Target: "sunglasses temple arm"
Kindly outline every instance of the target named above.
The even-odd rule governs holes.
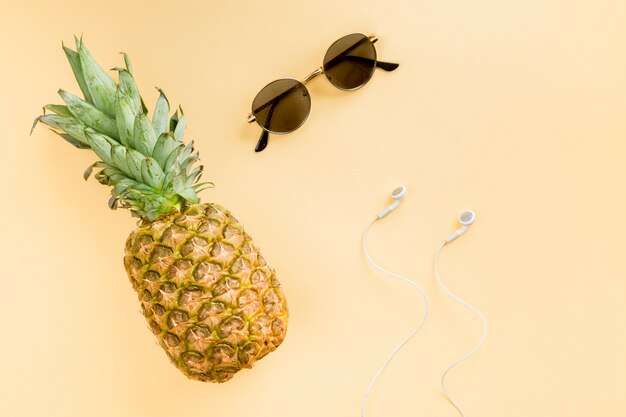
[[[398,68],[400,64],[380,61],[376,61],[372,59],[366,57],[347,55],[345,56],[339,57],[334,60],[330,61],[330,65],[328,66],[333,66],[341,62],[341,60],[344,60],[360,62],[370,65],[375,63],[376,67],[386,71],[392,71]]]
[[[388,71],[392,71],[398,68],[400,64],[396,63],[392,63],[388,62],[377,61],[376,64],[377,67],[383,70]]]
[[[270,114],[273,113],[274,106],[278,103],[281,98],[287,95],[297,88],[299,86],[295,86],[288,89],[265,103],[254,109],[255,112],[258,112],[270,106],[271,106],[270,110]],[[321,68],[315,71],[306,78],[301,84],[305,84],[311,79],[323,72]],[[256,119],[252,112],[248,117],[248,123],[253,123]]]
[[[267,147],[269,138],[269,132],[264,129],[263,129],[260,137],[255,148],[255,152],[260,152],[264,150]]]
[[[265,129],[263,129],[260,137],[255,148],[255,152],[261,152],[267,147],[269,139],[269,132]],[[266,122],[269,126],[277,103],[277,101],[273,101],[269,110],[268,117]]]

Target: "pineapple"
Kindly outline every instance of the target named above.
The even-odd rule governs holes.
[[[76,50],[63,47],[84,99],[60,89],[59,94],[66,105],[45,105],[43,114],[36,119],[33,128],[41,121],[71,144],[80,149],[91,149],[99,159],[84,172],[86,180],[95,168],[98,182],[113,188],[108,206],[126,208],[139,219],[138,226],[130,235],[125,246],[124,266],[141,303],[141,309],[150,329],[174,365],[190,379],[224,383],[242,368],[250,368],[256,361],[277,348],[285,337],[288,315],[285,297],[274,272],[236,218],[226,209],[216,204],[199,202],[198,191],[213,184],[199,182],[203,170],[192,142],[186,145],[182,142],[186,124],[182,109],[177,109],[170,118],[169,102],[161,90],[151,119],[137,89],[129,57],[124,53],[125,68],[113,68],[119,74],[117,83],[98,65],[80,39],[76,39]]]

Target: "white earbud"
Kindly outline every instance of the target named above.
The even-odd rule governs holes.
[[[400,204],[407,194],[408,190],[406,186],[400,186],[393,190],[391,197],[395,201],[385,209],[378,214],[376,218],[380,219],[384,217],[392,211],[396,209]]]
[[[456,231],[450,235],[446,238],[446,242],[449,243],[467,231],[471,225],[475,222],[476,218],[475,212],[471,210],[466,210],[461,213],[459,217],[459,221],[462,226]]]

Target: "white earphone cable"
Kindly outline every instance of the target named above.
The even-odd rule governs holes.
[[[361,417],[365,417],[367,402],[369,396],[377,379],[387,367],[391,361],[402,348],[422,327],[428,318],[429,312],[429,301],[423,289],[415,282],[401,275],[388,271],[377,264],[371,257],[368,250],[366,241],[368,233],[371,227],[380,217],[376,217],[365,227],[362,237],[362,244],[365,255],[368,261],[377,269],[383,273],[407,283],[411,285],[417,289],[424,301],[425,307],[422,319],[412,332],[399,343],[386,359],[383,364],[374,375],[370,381],[363,398],[361,408]]]
[[[449,242],[443,241],[437,249],[434,256],[434,273],[439,286],[453,299],[478,315],[482,322],[483,328],[482,335],[477,345],[472,350],[455,361],[443,372],[440,383],[442,389],[448,401],[458,410],[462,417],[466,416],[458,404],[451,397],[445,385],[445,380],[448,373],[459,364],[475,355],[481,348],[485,340],[487,333],[487,323],[485,318],[480,311],[455,295],[443,284],[438,271],[438,257],[443,247]]]

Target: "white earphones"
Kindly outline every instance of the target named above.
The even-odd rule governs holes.
[[[403,185],[394,189],[391,194],[391,198],[395,200],[394,202],[378,214],[376,218],[380,219],[384,217],[392,211],[396,209],[401,203],[406,196],[409,189]]]
[[[402,281],[416,288],[424,302],[424,312],[419,322],[410,334],[403,339],[386,358],[382,365],[373,376],[369,383],[362,400],[361,409],[361,417],[365,417],[367,402],[368,398],[376,381],[392,360],[407,342],[416,334],[417,334],[427,320],[429,313],[429,301],[423,289],[415,282],[404,276],[394,273],[383,268],[372,259],[367,248],[367,235],[372,225],[398,207],[406,196],[408,191],[407,186],[399,186],[392,192],[391,197],[394,202],[378,214],[374,219],[369,222],[364,231],[362,237],[362,246],[367,260],[378,270],[385,274]]]
[[[401,275],[388,271],[377,264],[371,257],[368,250],[366,241],[368,232],[373,224],[387,215],[398,207],[406,196],[408,191],[407,186],[400,186],[393,190],[391,197],[394,201],[369,222],[363,233],[362,244],[366,259],[378,270],[392,277],[403,281],[413,286],[419,291],[425,306],[423,315],[420,321],[411,333],[401,341],[389,355],[383,364],[373,376],[368,386],[362,401],[361,412],[361,417],[365,416],[368,397],[377,379],[400,350],[421,328],[427,320],[429,313],[429,301],[423,289],[415,282]],[[446,387],[445,382],[447,374],[457,365],[476,354],[482,345],[486,337],[487,326],[485,317],[478,310],[455,295],[443,284],[438,269],[438,258],[443,247],[450,243],[467,231],[476,219],[476,213],[471,210],[464,210],[459,217],[461,227],[451,234],[440,244],[435,253],[434,260],[434,274],[439,285],[449,296],[479,316],[482,321],[483,327],[482,337],[478,343],[472,350],[455,361],[443,372],[440,383],[445,396],[458,411],[464,417],[465,415],[460,407],[451,397]]]
[[[446,242],[449,243],[461,235],[464,234],[475,221],[476,219],[476,215],[474,211],[470,210],[464,210],[459,216],[459,222],[461,223],[462,227],[457,230],[446,238]]]
[[[444,292],[454,300],[476,314],[482,322],[483,329],[481,338],[474,348],[464,355],[459,358],[446,368],[441,377],[440,384],[442,390],[445,396],[451,404],[455,407],[462,417],[466,417],[459,404],[452,398],[448,391],[445,383],[446,377],[451,370],[458,365],[476,354],[479,350],[484,342],[487,332],[487,323],[485,318],[480,311],[451,292],[442,282],[438,269],[438,258],[440,253],[444,246],[448,244],[467,231],[471,225],[476,221],[476,214],[471,210],[465,210],[460,214],[459,219],[461,226],[458,230],[451,234],[440,244],[435,253],[434,260],[434,272],[437,282]]]

